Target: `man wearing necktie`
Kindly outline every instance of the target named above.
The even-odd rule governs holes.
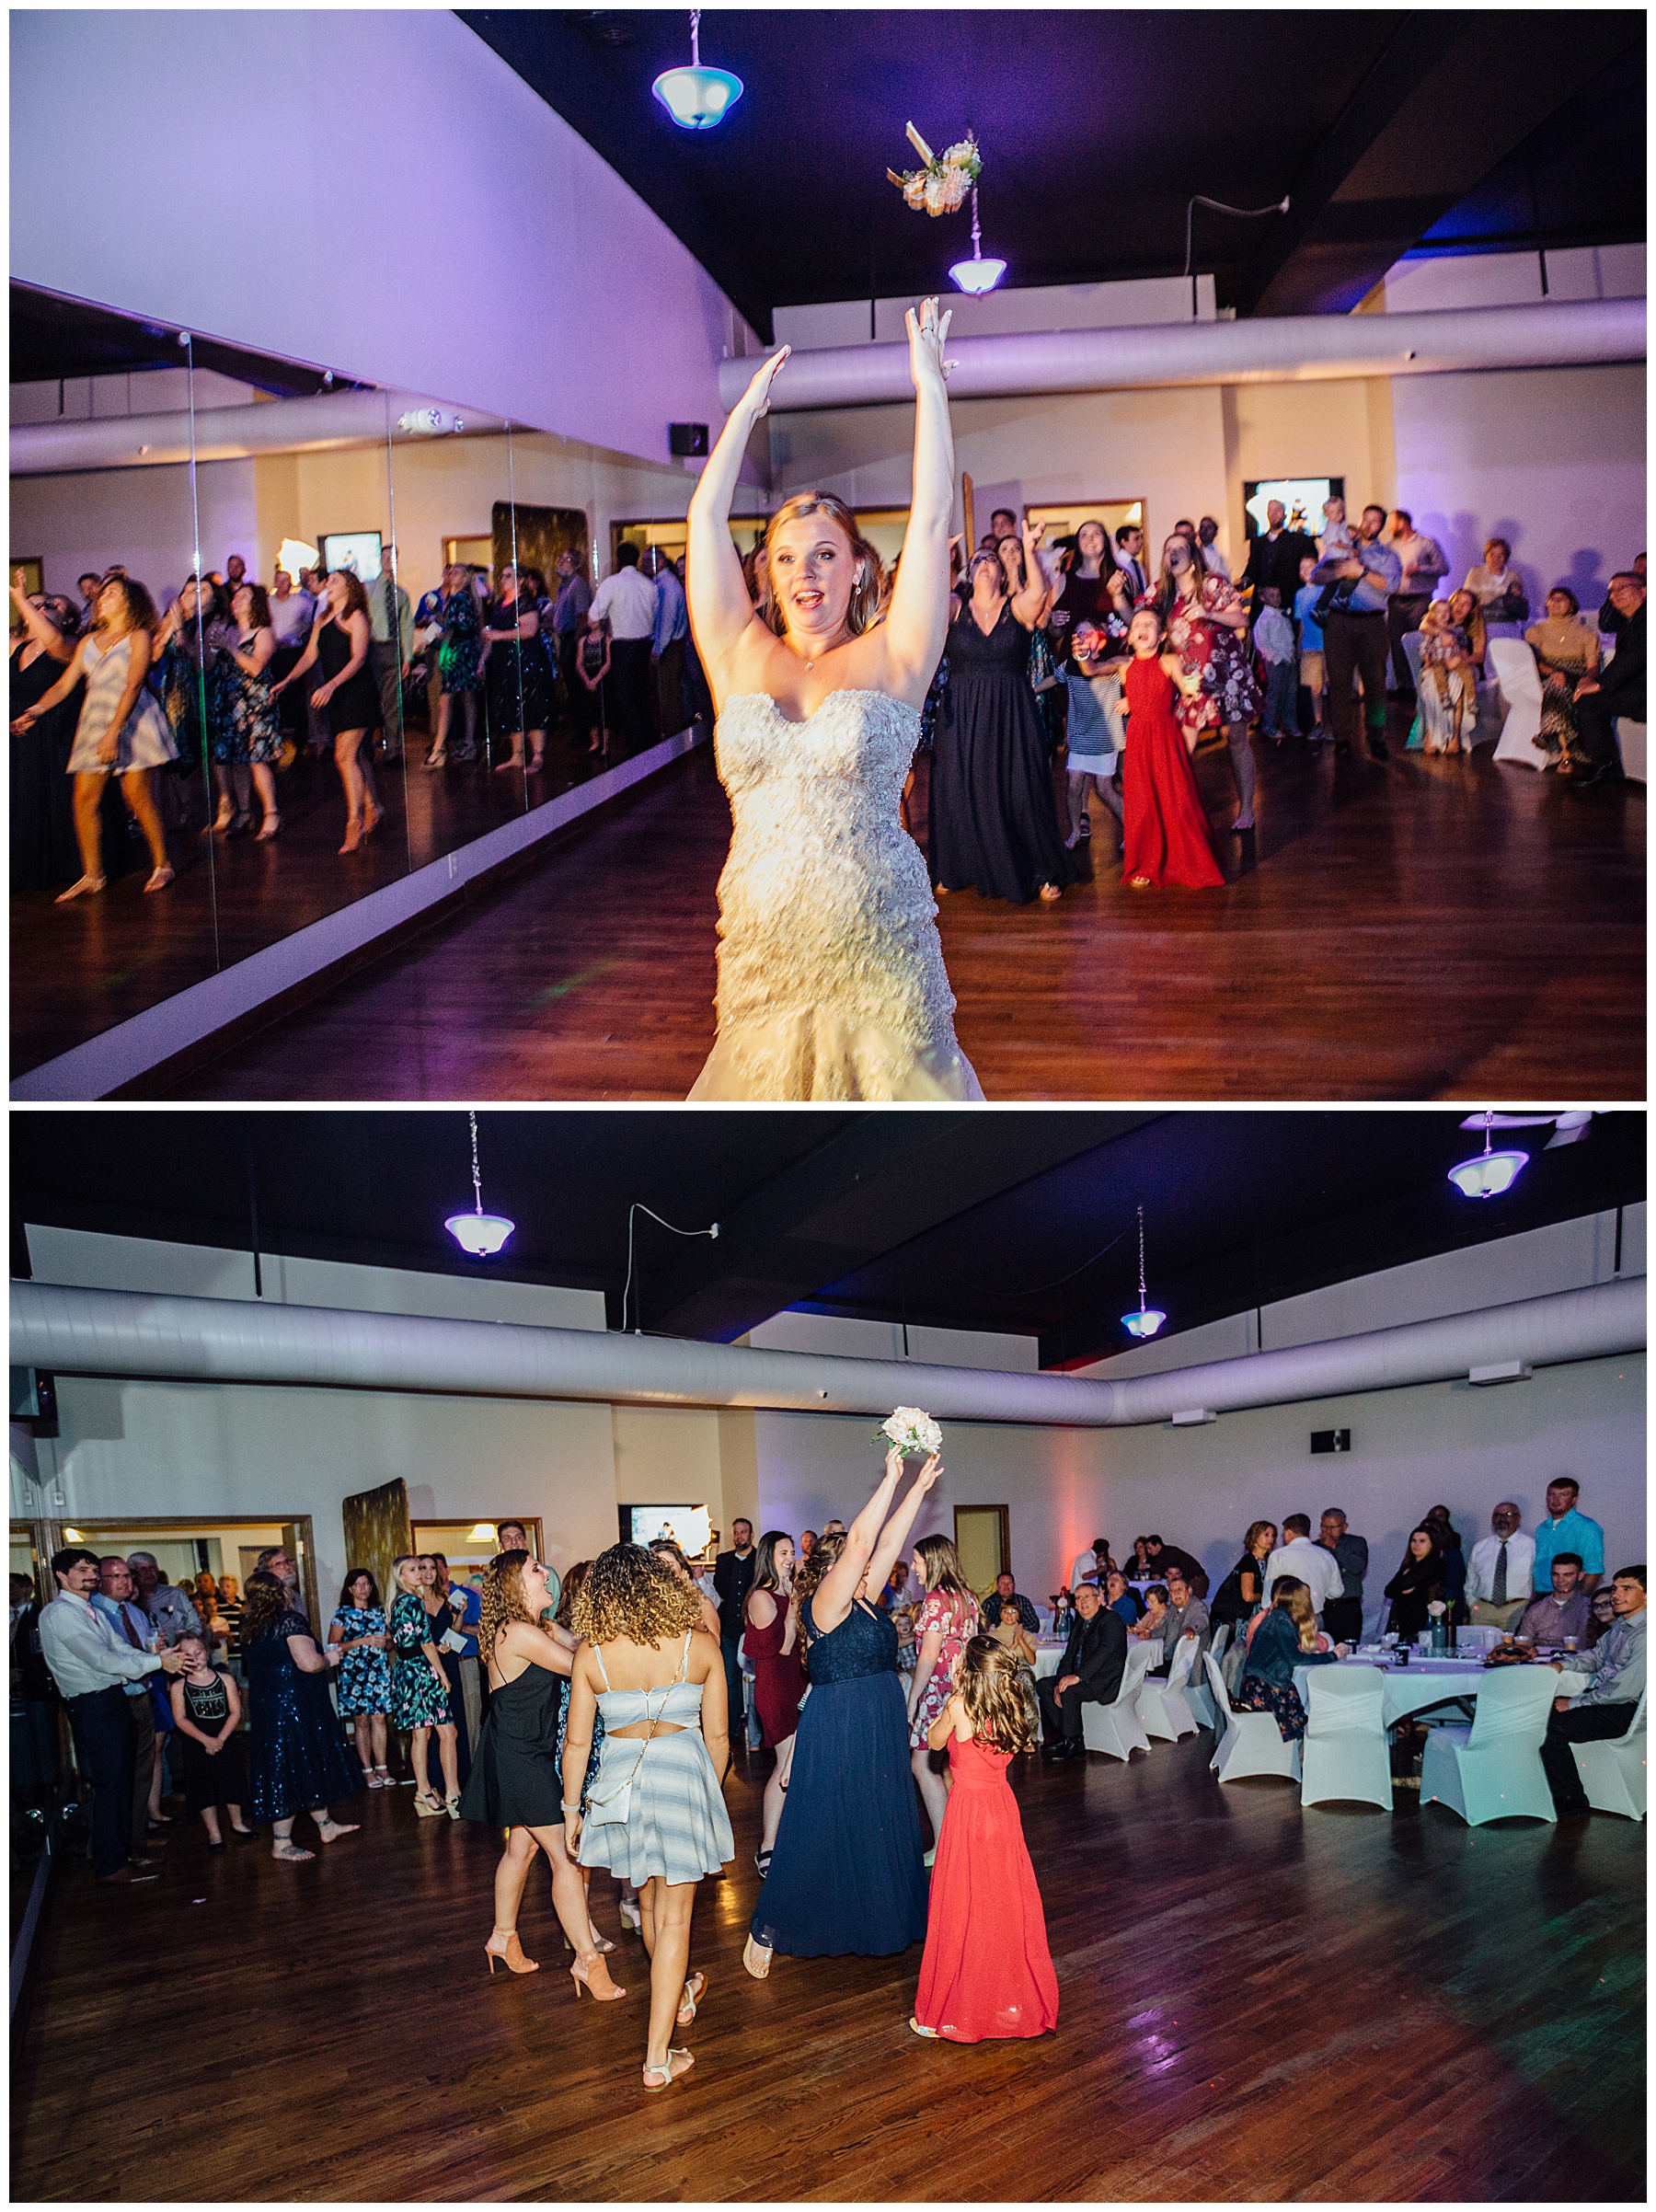
[[[1082,1707],[1085,1701],[1110,1702],[1120,1690],[1127,1653],[1127,1628],[1119,1615],[1104,1606],[1096,1584],[1082,1584],[1074,1595],[1076,1617],[1054,1676],[1037,1683],[1045,1756],[1057,1759],[1085,1756]]]
[[[413,644],[412,614],[409,593],[395,580],[396,548],[388,543],[382,547],[380,575],[367,589],[371,632],[369,662],[380,693],[386,759],[400,757],[403,746],[402,684],[411,662]]]
[[[1472,1624],[1506,1629],[1512,1617],[1532,1599],[1535,1546],[1533,1538],[1520,1531],[1521,1509],[1509,1500],[1497,1504],[1491,1515],[1491,1535],[1481,1539],[1473,1549],[1468,1565],[1465,1594]]]
[[[79,1546],[55,1552],[51,1562],[59,1595],[40,1611],[39,1622],[41,1653],[63,1699],[74,1735],[81,1774],[92,1789],[92,1860],[95,1877],[101,1885],[155,1880],[158,1870],[145,1859],[132,1863],[133,1736],[124,1688],[158,1670],[171,1676],[182,1671],[185,1660],[178,1650],[156,1653],[136,1648],[105,1613],[94,1610],[89,1601],[100,1580],[98,1556]]]

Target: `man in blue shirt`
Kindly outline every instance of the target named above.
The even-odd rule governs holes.
[[[1588,1814],[1590,1805],[1572,1751],[1576,1743],[1620,1738],[1627,1733],[1646,1685],[1646,1566],[1641,1563],[1617,1570],[1613,1579],[1614,1623],[1592,1651],[1571,1654],[1557,1667],[1585,1673],[1591,1677],[1585,1690],[1574,1696],[1556,1698],[1540,1754],[1558,1815]]]
[[[1578,1511],[1579,1485],[1572,1478],[1560,1477],[1548,1483],[1546,1494],[1547,1515],[1536,1529],[1533,1584],[1537,1592],[1549,1586],[1551,1562],[1561,1552],[1569,1551],[1579,1555],[1582,1569],[1580,1585],[1590,1596],[1602,1579],[1604,1572],[1604,1533],[1602,1526]]]
[[[1400,588],[1402,570],[1397,554],[1379,540],[1386,521],[1386,510],[1373,503],[1363,509],[1355,543],[1348,549],[1338,549],[1313,570],[1313,582],[1338,588],[1324,614],[1325,663],[1336,752],[1357,755],[1358,710],[1352,689],[1352,675],[1361,674],[1369,754],[1378,762],[1388,758],[1385,734],[1386,708],[1387,610],[1391,595]]]
[[[670,736],[687,725],[684,708],[684,641],[688,634],[686,596],[675,572],[658,547],[650,547],[646,563],[654,582],[657,604],[651,653],[657,687],[661,733]]]

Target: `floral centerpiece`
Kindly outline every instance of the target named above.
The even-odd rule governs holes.
[[[934,217],[959,210],[980,176],[982,162],[975,138],[969,132],[963,140],[946,148],[942,156],[936,156],[910,121],[905,133],[922,158],[923,167],[900,174],[888,168],[888,179],[901,190],[907,204],[917,212],[923,210]]]
[[[942,1433],[939,1425],[921,1409],[914,1407],[896,1408],[878,1433],[875,1441],[895,1448],[904,1457],[931,1457],[940,1449]]]

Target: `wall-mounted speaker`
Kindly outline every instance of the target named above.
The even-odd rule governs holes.
[[[673,457],[706,457],[709,452],[708,427],[706,423],[671,423],[669,427],[670,453]]]
[[[1351,1432],[1348,1429],[1332,1429],[1310,1433],[1310,1448],[1312,1455],[1341,1453],[1349,1453],[1351,1447]]]

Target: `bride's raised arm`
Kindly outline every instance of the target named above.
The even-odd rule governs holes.
[[[917,707],[922,706],[946,642],[949,606],[949,539],[954,493],[954,457],[942,355],[951,314],[939,316],[935,297],[906,315],[916,407],[911,510],[902,559],[886,620],[874,636],[883,648],[887,669],[882,688]]]
[[[701,476],[688,509],[685,582],[688,614],[696,651],[719,709],[730,690],[733,656],[742,636],[757,620],[728,524],[742,462],[753,428],[767,411],[769,387],[790,351],[785,346],[763,363],[728,420]]]

